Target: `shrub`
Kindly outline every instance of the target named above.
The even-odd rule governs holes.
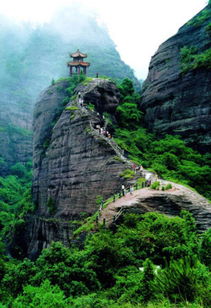
[[[79,109],[77,106],[69,106],[64,109],[70,111],[75,111]]]
[[[151,184],[150,188],[152,189],[159,190],[160,186],[160,182],[159,181],[155,181],[155,182]]]
[[[202,262],[209,267],[210,271],[211,269],[211,236],[211,229],[208,229],[207,231],[202,234],[200,249],[200,257]]]
[[[35,287],[30,285],[26,286],[23,291],[23,295],[19,295],[14,301],[12,305],[12,308],[29,308],[27,307],[35,308],[39,307],[46,308],[68,308],[69,306],[66,299],[65,298],[64,294],[58,286],[54,286],[48,281],[50,280],[44,280],[40,287]]]
[[[125,179],[132,179],[134,177],[135,173],[133,170],[129,169],[125,169],[120,175],[120,177],[123,177]]]
[[[209,280],[210,282],[209,274],[205,266],[200,263],[195,257],[186,257],[175,261],[171,261],[169,265],[164,270],[160,271],[156,277],[154,286],[156,294],[162,293],[165,297],[175,302],[192,301],[196,300],[199,296],[204,302],[208,303],[211,299],[208,294],[209,299],[204,298],[204,290],[208,290]]]

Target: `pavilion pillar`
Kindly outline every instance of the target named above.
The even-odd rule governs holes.
[[[70,66],[70,73],[71,77],[73,72],[72,71],[72,66]]]
[[[78,65],[77,70],[78,75],[80,75],[80,65],[79,67]]]

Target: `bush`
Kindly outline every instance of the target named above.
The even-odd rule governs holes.
[[[134,177],[135,173],[135,171],[130,169],[125,169],[119,176],[124,178],[125,179],[132,179]]]
[[[189,301],[191,302],[195,300],[200,297],[206,305],[210,302],[211,298],[208,294],[208,286],[210,282],[209,274],[207,268],[203,265],[194,257],[186,257],[175,261],[171,261],[169,265],[163,270],[159,272],[155,279],[154,287],[155,289],[155,294],[163,294],[167,298],[174,302],[180,302]],[[207,290],[208,298],[204,297],[204,290]]]
[[[39,287],[35,287],[30,285],[26,286],[23,291],[23,295],[19,295],[14,301],[12,305],[12,308],[26,308],[30,307],[35,308],[39,307],[46,308],[66,308],[70,307],[66,300],[65,299],[64,293],[60,290],[58,286],[54,286],[48,281],[50,280],[45,280]]]
[[[159,181],[155,181],[155,182],[151,184],[150,188],[152,189],[159,190],[160,186],[160,182]]]
[[[200,249],[200,257],[202,262],[211,270],[211,237],[211,228],[202,234]]]

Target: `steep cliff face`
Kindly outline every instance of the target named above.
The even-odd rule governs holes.
[[[143,98],[141,106],[145,113],[145,124],[152,130],[159,133],[169,133],[180,134],[189,142],[196,146],[201,150],[206,151],[210,148],[211,142],[211,107],[210,103],[211,89],[211,62],[210,49],[211,45],[210,34],[211,10],[210,6],[208,6],[179,30],[177,34],[169,39],[161,45],[155,55],[152,57],[149,68],[149,73],[143,87]]]
[[[59,239],[67,243],[72,228],[68,221],[79,218],[82,212],[84,213],[91,214],[97,210],[96,199],[96,195],[101,195],[105,199],[120,190],[122,181],[124,181],[120,175],[128,167],[128,163],[124,158],[121,151],[116,145],[113,140],[99,134],[99,130],[95,129],[96,125],[103,125],[104,120],[102,114],[104,111],[109,112],[113,112],[118,103],[119,99],[119,92],[112,82],[99,79],[95,79],[91,82],[77,88],[76,95],[80,92],[80,96],[83,100],[83,107],[81,104],[78,96],[69,103],[65,109],[61,112],[61,103],[64,96],[61,89],[67,87],[64,81],[47,89],[41,96],[35,108],[33,161],[34,162],[33,198],[37,206],[37,217],[31,225],[31,240],[29,251],[31,255],[46,246],[53,239]],[[96,111],[92,111],[88,107],[90,103],[96,106]],[[58,119],[55,119],[55,114],[59,111],[61,114]]]

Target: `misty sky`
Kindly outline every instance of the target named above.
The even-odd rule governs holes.
[[[145,79],[147,74],[148,67],[151,56],[154,54],[161,43],[177,32],[178,28],[180,27],[203,8],[207,4],[208,0],[5,0],[1,0],[0,5],[0,15],[6,15],[14,21],[29,21],[35,23],[41,23],[49,21],[61,8],[66,7],[74,2],[81,4],[81,9],[94,14],[100,23],[105,24],[111,37],[115,43],[122,59],[133,68],[138,78]]]

